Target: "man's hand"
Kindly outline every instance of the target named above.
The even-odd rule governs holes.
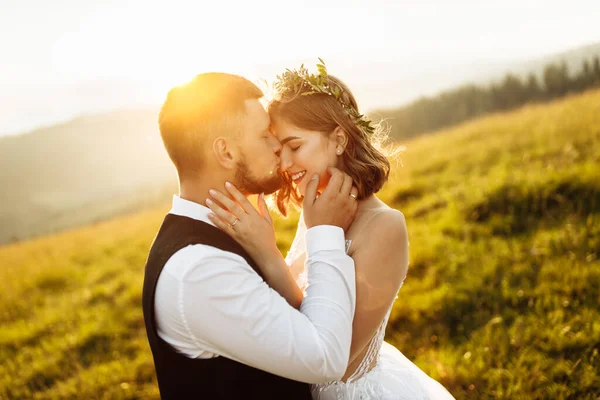
[[[335,168],[331,167],[327,169],[331,176],[327,186],[321,195],[317,199],[317,191],[319,184],[319,175],[315,174],[307,185],[306,192],[303,203],[303,210],[304,218],[307,229],[319,225],[329,225],[338,226],[346,231],[353,221],[357,210],[357,200],[356,198],[358,190],[352,184],[352,178],[348,175]]]

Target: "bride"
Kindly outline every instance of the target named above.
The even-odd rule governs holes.
[[[346,252],[354,259],[356,271],[356,301],[350,359],[344,376],[338,381],[312,385],[311,390],[313,399],[453,399],[450,393],[440,384],[428,376],[394,347],[384,341],[385,328],[394,302],[405,279],[409,263],[407,230],[404,215],[399,211],[391,208],[375,196],[387,180],[390,169],[389,160],[376,147],[386,135],[359,113],[355,98],[343,82],[328,73],[322,62],[318,66],[318,75],[311,74],[303,67],[280,75],[275,85],[275,98],[268,106],[273,132],[282,144],[280,168],[287,182],[275,195],[276,204],[282,214],[286,215],[289,203],[301,206],[304,195],[318,182],[317,192],[321,193],[329,181],[331,166],[348,174],[358,191],[356,196],[358,203],[356,218],[346,232]],[[301,215],[296,235],[286,259],[297,286],[288,288],[291,293],[305,290],[308,285],[304,268],[306,255],[304,236],[306,229]],[[242,229],[226,230],[245,247],[260,248],[265,239],[258,229],[262,223]],[[272,231],[272,225],[263,196],[257,201],[260,213],[254,213],[255,217],[265,219]],[[229,189],[229,195],[241,201],[246,199],[234,187]],[[212,221],[225,230],[229,225],[224,220],[212,215]]]

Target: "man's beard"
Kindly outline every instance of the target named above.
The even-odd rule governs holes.
[[[237,169],[235,178],[236,182],[235,183],[237,187],[242,193],[255,194],[265,193],[266,194],[271,194],[280,188],[283,182],[283,178],[279,172],[275,171],[267,177],[261,179],[253,176],[252,175],[247,163],[246,159],[243,155],[242,158],[237,164]]]

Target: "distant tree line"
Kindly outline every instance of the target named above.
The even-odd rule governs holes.
[[[397,109],[380,112],[380,116],[386,119],[391,127],[391,136],[395,139],[405,139],[426,132],[457,124],[472,118],[493,112],[509,110],[531,102],[543,102],[564,96],[570,93],[577,93],[593,87],[600,87],[600,58],[596,56],[591,60],[585,60],[580,71],[574,75],[569,74],[566,63],[550,64],[545,67],[540,81],[533,72],[525,80],[513,74],[507,74],[503,80],[487,86],[465,85],[453,90],[443,92],[435,97],[431,98],[422,98],[406,106]]]

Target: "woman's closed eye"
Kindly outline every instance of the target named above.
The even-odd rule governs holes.
[[[290,148],[292,152],[296,152],[300,147],[299,144],[298,146],[292,147],[290,147]]]

